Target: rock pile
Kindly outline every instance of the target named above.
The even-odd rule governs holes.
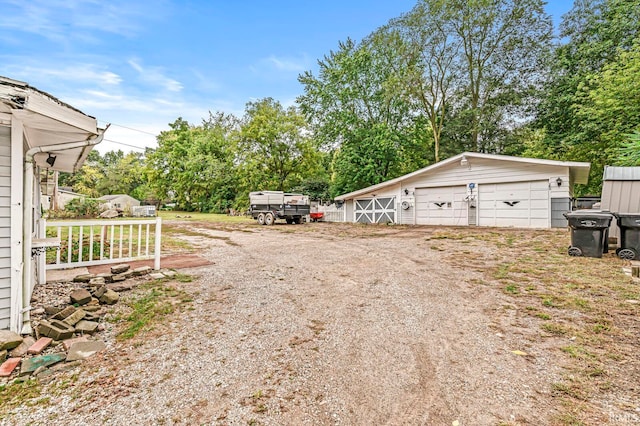
[[[119,292],[133,288],[139,280],[126,280],[136,277],[159,279],[176,276],[176,272],[169,270],[154,272],[147,266],[131,270],[130,265],[124,264],[111,267],[111,273],[78,275],[74,278],[72,283],[68,283],[66,296],[60,299],[60,283],[51,285],[47,284],[45,290],[52,290],[50,296],[34,296],[31,302],[41,306],[31,311],[35,336],[23,336],[7,330],[0,330],[0,378],[7,380],[16,375],[18,381],[28,377],[35,377],[39,380],[51,381],[54,372],[73,368],[84,360],[106,349],[106,343],[97,336],[105,329],[102,320],[109,306],[116,304],[120,297]]]

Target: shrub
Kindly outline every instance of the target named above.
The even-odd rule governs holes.
[[[65,210],[73,214],[77,218],[84,218],[97,217],[99,214],[99,200],[95,199],[85,198],[74,198],[68,202],[65,206]]]

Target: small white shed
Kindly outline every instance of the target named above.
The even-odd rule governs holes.
[[[343,203],[344,220],[348,222],[371,223],[389,223],[425,225],[479,226],[538,228],[565,227],[568,223],[562,214],[571,210],[571,199],[573,195],[573,185],[587,183],[590,163],[558,161],[466,152],[427,167],[394,179],[337,197],[336,201]]]
[[[110,195],[105,195],[98,198],[103,202],[103,206],[107,209],[114,209],[125,210],[131,213],[133,207],[140,206],[140,201],[126,194],[114,194]]]

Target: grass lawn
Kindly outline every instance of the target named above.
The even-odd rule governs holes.
[[[231,216],[224,214],[206,213],[175,211],[160,211],[159,214],[163,221],[169,221],[173,220],[188,221],[214,223],[251,223],[255,221],[247,216]]]

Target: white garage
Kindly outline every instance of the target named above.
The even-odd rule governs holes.
[[[548,227],[550,211],[549,196],[549,181],[545,180],[521,182],[494,184],[486,184],[479,186],[478,197],[478,225],[483,226],[510,226],[528,228],[543,228]]]
[[[531,228],[563,227],[567,225],[563,213],[570,211],[573,185],[587,183],[590,164],[466,152],[412,173],[366,188],[336,197],[336,201],[342,202],[345,221],[363,223],[390,223],[424,225],[516,227]]]

